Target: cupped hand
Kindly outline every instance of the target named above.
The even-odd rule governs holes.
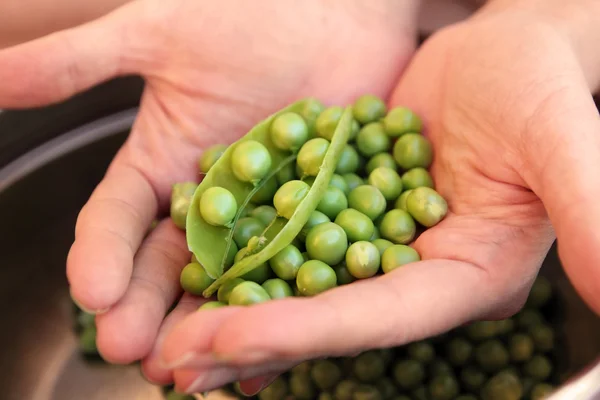
[[[473,320],[505,318],[519,310],[556,235],[564,265],[577,288],[595,309],[600,312],[600,272],[598,268],[600,237],[596,232],[600,219],[600,207],[596,206],[600,191],[592,178],[600,168],[600,120],[590,93],[596,84],[596,76],[583,69],[578,53],[580,47],[565,30],[534,14],[515,10],[483,13],[466,22],[446,29],[433,36],[415,56],[391,98],[391,105],[409,106],[423,117],[427,135],[434,144],[433,175],[439,192],[448,199],[451,213],[437,226],[424,232],[414,244],[424,260],[380,277],[336,288],[313,298],[291,298],[244,308],[227,308],[193,313],[178,324],[164,340],[161,355],[172,368],[179,387],[194,390],[207,389],[227,381],[276,371],[306,359],[352,354],[371,348],[394,346],[432,336]],[[256,390],[266,381],[255,381]]]
[[[190,257],[183,234],[166,219],[145,239],[151,221],[167,209],[172,183],[198,180],[196,161],[203,148],[215,143],[231,143],[265,116],[302,97],[314,96],[330,104],[347,104],[366,91],[387,98],[416,45],[416,0],[404,0],[301,2],[290,1],[250,2],[241,1],[137,0],[96,21],[0,52],[0,107],[30,107],[56,102],[116,75],[141,74],[146,82],[140,112],[130,135],[77,219],[76,238],[68,256],[67,271],[73,297],[83,308],[100,314],[97,319],[99,350],[107,360],[123,364],[146,357],[144,368],[150,380],[168,382],[172,373],[160,367],[152,351],[158,336],[197,305],[196,300],[184,297],[179,307],[162,323],[166,313],[180,293],[178,274]],[[209,326],[194,326],[200,338],[219,325],[220,313]]]

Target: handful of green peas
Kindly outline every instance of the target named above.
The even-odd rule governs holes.
[[[205,150],[198,161],[203,183],[183,182],[173,186],[171,217],[178,227],[185,229],[192,258],[181,274],[181,286],[188,293],[210,297],[216,293],[216,300],[203,304],[202,309],[231,305],[245,306],[290,296],[314,296],[338,286],[392,272],[396,268],[421,260],[419,253],[410,246],[422,231],[440,223],[448,212],[448,202],[434,189],[434,181],[428,170],[433,160],[433,146],[422,133],[422,121],[408,108],[399,107],[389,110],[382,100],[372,95],[362,95],[349,107],[326,106],[312,97],[294,103],[261,122],[246,135],[232,145],[217,144]]]

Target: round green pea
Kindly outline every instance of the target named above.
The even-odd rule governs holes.
[[[348,240],[345,231],[337,224],[330,222],[326,222],[313,227],[309,232],[306,239],[306,249],[309,255],[312,260],[319,260],[330,265],[336,265],[343,260],[348,246]]]
[[[348,201],[343,191],[335,187],[329,186],[324,193],[321,198],[318,204],[316,209],[324,214],[332,220],[336,218],[339,213],[343,210],[348,208]]]
[[[304,296],[313,296],[333,288],[337,286],[337,279],[335,271],[330,266],[319,260],[314,259],[306,262],[300,267],[296,280],[296,285],[300,292]]]
[[[218,301],[229,305],[229,300],[232,290],[238,285],[244,282],[244,280],[240,278],[234,278],[223,283],[218,289],[217,294]]]
[[[380,254],[380,256],[382,256],[385,250],[390,247],[394,245],[391,241],[384,239],[380,238],[376,238],[378,239],[372,240],[372,242],[377,248]]]
[[[270,127],[271,139],[274,145],[280,150],[296,152],[309,138],[308,126],[305,121],[300,115],[293,112],[286,112],[275,117]]]
[[[312,138],[314,137],[316,133],[315,129],[316,121],[320,114],[325,110],[325,106],[318,100],[314,98],[310,98],[304,104],[304,105],[300,111],[300,115],[303,117],[306,122],[309,133],[309,137]]]
[[[267,148],[260,142],[253,140],[245,140],[240,142],[234,147],[231,158],[231,167],[234,174],[240,181],[256,184],[269,173],[272,163],[271,156]]]
[[[396,107],[389,111],[382,121],[386,132],[391,137],[397,137],[410,132],[420,133],[422,129],[422,121],[417,115],[410,110],[404,107]]]
[[[298,153],[296,161],[303,174],[309,176],[317,176],[329,147],[330,142],[322,138],[315,138],[308,141],[303,145]]]
[[[277,190],[273,199],[273,204],[279,215],[287,219],[291,219],[296,209],[309,192],[310,186],[305,182],[298,180],[294,180],[286,183]]]
[[[285,280],[277,278],[273,278],[265,281],[262,285],[263,288],[267,293],[271,299],[278,299],[293,296],[293,292],[289,284]]]
[[[170,390],[166,395],[166,396],[165,400],[194,400],[195,398],[193,396],[176,392],[175,390]]]
[[[288,163],[279,170],[275,175],[278,184],[281,185],[292,180],[296,179],[296,164],[294,163]]]
[[[428,387],[430,396],[432,400],[452,400],[458,395],[459,391],[459,387],[458,383],[454,377],[449,375],[441,375],[433,378],[429,383]]]
[[[316,129],[317,135],[329,141],[331,141],[332,138],[343,113],[343,108],[339,106],[332,106],[325,109],[317,118],[315,127]]]
[[[365,94],[356,99],[352,109],[354,118],[363,125],[380,119],[384,117],[387,111],[387,108],[385,104],[379,97],[369,94]]]
[[[446,347],[447,360],[455,366],[463,366],[469,362],[471,358],[473,351],[473,347],[470,342],[463,338],[457,337],[450,340]]]
[[[94,325],[90,325],[84,328],[83,329],[79,337],[79,347],[84,354],[98,354],[96,338],[97,336],[97,329],[95,323]]]
[[[552,285],[546,277],[542,276],[538,276],[533,284],[526,302],[527,306],[535,308],[539,308],[543,306],[548,303],[552,296],[553,290]]]
[[[374,226],[374,230],[373,233],[370,238],[369,241],[371,241],[371,242],[377,239],[381,238],[379,230],[377,226]]]
[[[534,350],[534,343],[530,336],[521,333],[517,333],[511,337],[508,344],[508,347],[511,360],[515,362],[523,362],[529,360],[533,356]]]
[[[393,155],[396,162],[403,170],[409,170],[418,167],[427,168],[431,165],[433,158],[433,152],[431,144],[427,138],[419,134],[413,133],[407,133],[402,136],[395,142],[393,150]]]
[[[393,201],[400,195],[403,189],[403,186],[401,178],[395,170],[385,167],[379,167],[371,172],[368,179],[368,183],[379,190],[387,201]]]
[[[475,359],[481,368],[486,372],[496,372],[507,366],[509,362],[509,353],[501,342],[496,339],[491,339],[484,342],[477,346],[475,350]]]
[[[352,396],[355,390],[358,385],[358,383],[354,381],[349,379],[345,379],[337,384],[334,392],[334,396],[336,400],[352,400]]]
[[[343,175],[342,175],[348,186],[348,193],[349,193],[353,190],[359,186],[364,185],[364,181],[361,177],[354,173],[348,173]]]
[[[523,370],[526,375],[532,378],[540,380],[545,380],[549,378],[553,370],[552,365],[548,358],[542,355],[537,354],[539,355],[535,355],[524,365]]]
[[[539,383],[535,385],[534,385],[531,391],[531,392],[530,396],[531,400],[542,400],[546,399],[554,392],[554,388],[551,384],[545,383]]]
[[[375,169],[379,167],[386,167],[394,170],[398,169],[396,163],[391,154],[386,152],[382,152],[375,155],[370,158],[366,165],[366,172],[369,174]]]
[[[473,366],[466,366],[460,373],[460,379],[463,386],[468,390],[472,392],[476,392],[479,391],[486,381],[487,377],[486,374],[479,369]]]
[[[395,203],[394,207],[397,209],[402,209],[400,210],[408,211],[407,208],[406,201],[409,195],[412,191],[412,188],[401,193],[396,200]]]
[[[229,298],[229,305],[247,306],[264,302],[271,300],[267,292],[262,286],[255,282],[249,281],[245,281],[235,286],[231,292]]]
[[[352,121],[351,127],[351,131],[348,140],[348,142],[350,142],[354,141],[360,129],[360,126],[358,122],[354,119]]]
[[[170,211],[170,216],[174,224],[180,229],[185,230],[188,211],[194,194],[198,184],[194,182],[180,182],[173,185],[171,194]]]
[[[249,214],[249,216],[258,220],[264,225],[267,226],[274,220],[277,218],[277,212],[274,207],[267,205],[261,205],[252,210]]]
[[[284,280],[291,280],[296,278],[299,269],[305,261],[299,249],[293,245],[290,244],[284,248],[269,260],[270,266],[276,276]]]
[[[240,249],[247,246],[250,239],[254,236],[260,236],[266,227],[265,225],[261,223],[258,219],[250,217],[245,217],[238,220],[236,225],[234,229],[233,238],[235,242]]]
[[[198,161],[198,166],[200,172],[205,174],[209,172],[210,168],[217,162],[227,149],[227,146],[223,144],[216,144],[208,148],[203,152]]]
[[[310,374],[306,373],[295,373],[291,375],[289,382],[290,390],[293,399],[302,400],[312,400],[316,398],[318,394],[318,392],[310,376]]]
[[[379,251],[375,245],[367,241],[358,241],[349,246],[345,256],[346,266],[348,270],[355,278],[362,279],[371,277],[377,274],[381,263]]]
[[[535,345],[536,350],[540,352],[547,352],[551,351],[554,347],[554,333],[553,329],[549,326],[545,324],[539,324],[534,326],[529,329],[529,333]]]
[[[374,386],[370,385],[360,384],[356,388],[352,396],[352,400],[383,400],[382,396],[378,389]]]
[[[345,262],[343,262],[334,267],[334,270],[336,274],[337,280],[337,285],[342,285],[349,284],[355,281],[355,277],[351,274],[346,266]]]
[[[425,168],[417,167],[409,170],[404,173],[401,178],[405,190],[410,189],[414,189],[418,187],[427,187],[434,188],[434,183],[432,178],[428,171]]]
[[[194,295],[201,295],[203,291],[207,289],[214,281],[214,279],[210,278],[202,266],[198,263],[190,263],[185,266],[180,275],[180,284],[184,291]]]
[[[334,389],[336,385],[340,382],[343,376],[340,367],[336,363],[331,360],[326,359],[324,360],[316,360],[310,372],[312,379],[320,389],[324,391]]]
[[[366,241],[370,240],[375,230],[375,227],[372,220],[364,214],[354,209],[348,208],[340,212],[335,219],[335,223],[341,227],[345,231],[349,241],[351,242]]]
[[[385,212],[387,204],[385,198],[381,192],[375,187],[371,185],[361,185],[352,190],[348,196],[348,206],[366,215],[372,220],[374,220]]]
[[[404,389],[411,389],[420,385],[425,380],[425,370],[421,362],[410,359],[402,360],[396,363],[393,372],[395,380],[398,386]]]
[[[336,167],[335,172],[338,174],[346,174],[355,172],[359,169],[360,165],[360,157],[354,146],[346,145],[343,149],[339,157]]]
[[[210,301],[203,304],[203,305],[199,307],[199,310],[211,309],[223,307],[228,305],[227,304],[219,301]]]
[[[353,370],[354,374],[360,381],[370,383],[375,382],[385,374],[386,365],[381,353],[377,351],[372,350],[370,351],[366,351],[357,356],[353,361]]]
[[[401,266],[414,262],[420,261],[420,256],[416,250],[409,246],[400,244],[396,244],[385,249],[381,257],[381,265],[384,273],[388,273]]]
[[[435,350],[432,344],[427,341],[417,341],[419,342],[414,342],[408,345],[407,350],[408,354],[411,358],[420,362],[424,364],[428,364],[432,362],[435,358]]]
[[[267,204],[271,203],[274,195],[278,188],[277,181],[274,177],[264,182],[257,192],[252,196],[251,201],[255,204]]]
[[[202,194],[199,204],[200,213],[203,219],[208,223],[214,226],[228,226],[232,221],[236,215],[238,206],[234,196],[230,191],[221,187],[210,187]]]
[[[261,284],[266,281],[272,276],[271,272],[272,272],[267,263],[263,263],[242,275],[240,278],[246,281],[249,281]]]
[[[482,400],[495,400],[499,399],[506,400],[520,400],[523,396],[523,388],[518,378],[511,373],[504,372],[500,372],[488,380],[481,391],[481,396]]]
[[[356,146],[361,154],[367,157],[370,157],[376,154],[388,151],[391,147],[391,142],[389,137],[384,130],[383,124],[379,122],[373,122],[364,126],[359,132],[356,138]]]
[[[446,215],[448,211],[448,205],[445,199],[433,189],[426,187],[419,187],[412,190],[406,201],[407,212],[418,222],[422,225],[429,228],[438,224]]]
[[[315,226],[327,222],[331,222],[328,216],[323,213],[319,211],[315,210],[310,215],[308,220],[304,226],[299,234],[300,238],[305,239],[308,232]]]
[[[414,239],[416,232],[416,225],[412,217],[408,212],[398,209],[393,209],[384,215],[379,227],[382,237],[391,241],[396,244],[405,244],[409,243]]]
[[[263,389],[258,393],[258,400],[276,400],[285,399],[288,394],[289,386],[288,388],[288,383],[283,377],[279,376],[269,385]]]
[[[335,187],[341,190],[346,196],[349,192],[349,188],[348,184],[344,178],[341,175],[337,174],[333,174],[329,184],[329,186]]]

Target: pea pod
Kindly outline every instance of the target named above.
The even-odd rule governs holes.
[[[259,251],[240,260],[235,264],[204,291],[203,295],[208,298],[226,281],[243,275],[258,266],[265,263],[293,241],[307,222],[311,214],[315,210],[328,186],[342,152],[347,143],[352,127],[352,108],[347,107],[335,130],[331,143],[326,153],[318,174],[307,195],[297,207],[285,225],[276,227],[278,231],[276,235],[269,240],[267,245]],[[207,252],[214,252],[211,246],[202,245]],[[223,155],[226,159],[227,153]]]

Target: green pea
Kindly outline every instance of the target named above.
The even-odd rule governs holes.
[[[341,211],[336,217],[335,222],[338,225],[345,231],[349,241],[354,242],[370,240],[374,232],[375,228],[372,220],[364,214],[354,209],[347,208]]]
[[[256,185],[259,181],[267,175],[272,165],[271,155],[265,146],[261,143],[255,140],[245,140],[240,142],[234,147],[231,158],[231,167],[236,178],[243,182],[249,182]]]
[[[518,400],[522,398],[523,393],[523,389],[517,377],[510,373],[500,372],[491,378],[484,386],[481,391],[481,396],[482,400]]]
[[[296,164],[294,163],[289,163],[284,166],[276,173],[275,177],[277,181],[277,182],[280,186],[289,181],[296,179]]]
[[[271,272],[272,272],[267,263],[263,263],[242,275],[240,278],[246,281],[251,281],[256,283],[261,284],[266,281],[272,276]]]
[[[321,392],[317,400],[334,400],[334,398],[332,394],[328,392]]]
[[[270,300],[270,298],[266,290],[256,282],[248,281],[240,283],[233,288],[229,297],[229,305],[247,306],[264,302]]]
[[[508,345],[510,357],[512,361],[517,362],[523,362],[529,360],[532,356],[534,352],[534,344],[532,338],[522,333],[517,333],[511,337]]]
[[[404,211],[408,211],[407,209],[406,200],[411,192],[413,191],[409,189],[401,193],[399,197],[396,199],[395,203],[394,208],[399,209]]]
[[[265,226],[269,225],[272,221],[276,219],[277,215],[277,212],[274,207],[266,205],[262,205],[257,207],[249,213],[249,216],[258,220]]]
[[[312,400],[316,398],[318,393],[311,378],[309,374],[301,374],[297,373],[291,375],[289,382],[291,395],[295,396],[292,398],[299,400]]]
[[[331,222],[327,222],[318,225],[312,228],[307,235],[306,244],[307,251],[311,259],[315,260],[319,260],[329,265],[336,265],[344,259],[348,244],[347,236],[344,230],[336,224]]]
[[[405,244],[409,243],[414,239],[416,232],[416,225],[412,217],[408,212],[398,209],[393,209],[384,215],[379,227],[382,237],[391,241],[396,244]]]
[[[260,188],[253,196],[250,200],[255,204],[270,204],[272,201],[274,195],[278,189],[277,180],[273,177],[265,182]]]
[[[95,314],[90,313],[80,310],[79,309],[77,316],[77,324],[79,328],[83,327],[83,328],[94,325],[95,323]]]
[[[336,218],[339,213],[343,210],[348,208],[348,201],[343,191],[335,187],[330,186],[326,190],[320,200],[317,206],[317,210],[321,212],[325,215],[332,220]]]
[[[542,276],[538,276],[535,281],[531,289],[527,300],[526,305],[533,308],[538,308],[542,307],[548,303],[552,296],[552,286],[549,280]]]
[[[528,330],[532,327],[545,322],[543,315],[537,310],[525,308],[520,311],[516,316],[517,325],[522,329]]]
[[[394,383],[390,378],[384,376],[376,381],[375,384],[376,387],[384,400],[388,399],[392,399],[398,392]]]
[[[489,372],[496,372],[507,366],[509,362],[509,356],[508,352],[502,343],[496,339],[491,339],[484,342],[477,346],[475,350],[475,358],[479,366],[481,366],[484,371]]]
[[[279,299],[287,297],[293,296],[293,292],[289,284],[285,280],[277,278],[273,278],[265,281],[262,285],[263,288],[267,293],[271,299]]]
[[[433,152],[431,144],[424,136],[414,133],[407,133],[402,136],[395,142],[393,150],[393,155],[396,162],[403,170],[407,170],[418,167],[427,168],[431,165],[433,158]]]
[[[359,169],[360,165],[360,157],[354,147],[350,145],[346,145],[342,151],[339,157],[336,167],[335,172],[338,174],[344,174],[355,173]]]
[[[372,351],[366,351],[357,356],[354,360],[353,365],[353,371],[355,376],[362,382],[371,383],[376,381],[385,374],[385,363],[383,357],[379,352],[371,350]]]
[[[214,282],[214,279],[210,278],[202,266],[197,263],[190,263],[185,266],[180,275],[180,284],[184,291],[194,295],[201,295],[204,290]]]
[[[216,144],[211,146],[204,151],[200,157],[198,161],[198,167],[200,172],[205,174],[209,172],[210,168],[215,164],[227,149],[227,146],[223,144]]]
[[[384,251],[381,257],[381,265],[384,273],[389,273],[395,269],[404,265],[415,262],[420,261],[420,256],[418,252],[410,246],[402,245],[392,245]]]
[[[261,223],[258,219],[250,217],[246,217],[238,220],[236,225],[234,229],[233,238],[235,242],[240,249],[247,246],[250,239],[254,236],[260,236],[266,227],[265,225]]]
[[[316,134],[315,126],[318,116],[325,110],[325,106],[317,99],[311,99],[306,102],[300,112],[300,114],[306,122],[309,133],[310,138],[313,138]]]
[[[549,326],[545,324],[539,324],[534,326],[529,329],[529,333],[535,345],[536,350],[540,352],[547,352],[551,351],[554,347],[554,333],[553,329]]]
[[[368,179],[368,183],[378,189],[383,195],[386,200],[391,201],[395,200],[401,193],[403,189],[403,186],[401,178],[395,170],[385,167],[379,167],[371,172]]]
[[[227,304],[219,301],[210,301],[205,303],[199,307],[199,310],[211,309],[223,307],[228,305]]]
[[[421,132],[422,126],[422,121],[417,115],[407,108],[401,107],[396,107],[389,111],[382,121],[386,132],[391,137],[397,137],[410,132],[414,132],[418,133]]]
[[[417,167],[409,170],[404,173],[401,178],[405,190],[418,188],[419,187],[427,187],[434,188],[434,183],[432,178],[428,171],[425,168]]]
[[[214,226],[229,226],[237,213],[237,203],[232,193],[226,189],[219,187],[210,187],[202,194],[199,205],[200,214],[206,222]]]
[[[315,129],[316,128],[317,135],[331,142],[331,140],[343,113],[343,108],[339,106],[332,106],[325,109],[319,116],[316,121]]]
[[[352,400],[384,400],[376,387],[369,385],[358,385],[353,394]]]
[[[425,380],[425,370],[422,364],[418,361],[410,359],[402,360],[396,363],[393,372],[394,378],[398,386],[403,389],[412,389],[418,387]]]
[[[170,212],[170,216],[174,224],[180,229],[185,230],[188,211],[195,191],[198,185],[194,182],[183,182],[181,183],[177,183],[173,185],[171,195]]]
[[[373,242],[374,240],[378,239],[382,238],[381,237],[378,227],[374,225],[374,228],[373,233],[370,238],[369,241]]]
[[[368,241],[358,241],[349,246],[345,257],[347,269],[355,278],[362,279],[371,277],[377,274],[380,266],[380,256],[377,247]]]
[[[386,167],[394,170],[398,169],[396,163],[391,154],[386,152],[382,152],[375,155],[370,158],[366,165],[366,170],[369,175],[374,169],[380,167]]]
[[[441,375],[433,378],[429,383],[428,387],[430,396],[432,400],[452,400],[458,395],[459,391],[459,386],[455,378],[449,375]]]
[[[485,373],[478,369],[473,366],[466,366],[460,373],[460,379],[462,384],[464,388],[472,392],[478,392],[486,381],[487,377]]]
[[[450,375],[454,374],[453,368],[446,360],[439,358],[435,358],[429,365],[429,372],[432,376],[445,375]]]
[[[217,294],[218,301],[229,305],[229,300],[232,290],[238,285],[244,282],[244,280],[240,278],[234,278],[223,283],[223,285],[219,287]]]
[[[386,152],[391,148],[391,143],[390,139],[385,132],[383,126],[380,122],[373,122],[364,126],[359,132],[356,139],[356,146],[361,154],[367,157],[370,157],[376,154]]]
[[[292,245],[288,245],[268,261],[272,270],[278,277],[284,280],[291,280],[296,278],[299,269],[305,261],[299,249]]]
[[[348,186],[348,193],[349,193],[353,190],[359,186],[364,185],[364,181],[361,177],[354,173],[349,173],[342,175],[346,182]]]
[[[312,187],[312,186],[317,178],[313,176],[308,176],[303,178],[302,177],[302,181],[306,183],[310,186]]]
[[[315,361],[310,373],[313,380],[318,388],[325,391],[332,389],[342,380],[342,372],[337,364],[330,360],[318,360]]]
[[[343,262],[334,267],[334,270],[336,274],[337,285],[341,286],[342,285],[349,284],[355,281],[356,279],[349,271],[347,267],[345,262]]]
[[[330,266],[319,260],[311,260],[304,263],[299,269],[296,280],[296,284],[300,292],[305,296],[313,296],[333,288],[337,286],[337,278],[334,270]]]
[[[475,321],[467,326],[465,329],[467,335],[470,339],[475,341],[479,341],[487,339],[494,337],[497,333],[497,324],[493,321]]]
[[[317,176],[330,144],[326,139],[320,138],[315,138],[308,141],[303,145],[298,153],[296,163],[301,170],[303,175],[312,176]]]
[[[360,129],[360,126],[358,122],[357,122],[354,118],[352,122],[351,131],[349,137],[348,142],[350,142],[354,141]]]
[[[411,358],[420,362],[424,364],[427,364],[433,361],[435,357],[435,350],[432,344],[427,341],[417,341],[419,342],[414,342],[408,345],[407,350],[408,354]]]
[[[307,124],[301,116],[293,112],[287,112],[279,115],[274,119],[270,127],[271,139],[274,145],[280,150],[296,152],[309,138],[309,134]]]
[[[455,366],[463,366],[467,364],[470,360],[473,352],[473,347],[470,342],[463,338],[457,337],[450,340],[446,347],[447,360]]]
[[[336,387],[334,392],[334,396],[336,400],[352,400],[352,396],[354,392],[358,385],[359,384],[349,379],[345,379],[338,383]]]
[[[394,245],[393,243],[388,240],[379,238],[376,239],[371,242],[377,247],[377,248],[380,254],[380,256],[383,256],[384,251],[388,248]]]
[[[540,380],[545,380],[549,378],[552,372],[552,365],[548,358],[542,355],[535,355],[524,365],[523,370],[526,375],[532,378]]]
[[[178,393],[176,391],[172,390],[166,394],[166,399],[164,400],[193,400],[196,398],[195,397],[190,395]]]
[[[362,185],[353,189],[348,196],[348,206],[366,215],[372,220],[374,220],[385,212],[387,204],[385,198],[381,192],[375,187],[371,185]]]
[[[305,182],[298,180],[293,180],[282,185],[277,191],[273,199],[273,204],[279,215],[287,219],[291,219],[297,207],[307,195],[311,187]]]
[[[420,187],[412,190],[406,201],[407,210],[414,219],[422,225],[429,228],[438,224],[446,215],[448,211],[448,205],[445,199],[433,189],[426,187]]]
[[[530,396],[531,400],[542,400],[546,399],[554,392],[554,388],[551,384],[545,383],[539,383],[532,387]]]
[[[95,325],[91,325],[84,328],[81,333],[79,337],[79,347],[84,354],[98,354],[96,339],[97,335],[97,329]]]
[[[281,376],[275,379],[272,383],[258,393],[258,400],[280,400],[285,399],[288,394],[289,389],[287,381]]]
[[[328,216],[323,213],[316,210],[311,213],[307,222],[302,229],[299,235],[301,238],[305,239],[308,232],[315,226],[327,222],[331,222]]]
[[[340,175],[338,174],[334,174],[331,179],[329,185],[330,186],[335,187],[339,189],[346,195],[349,193],[349,188],[348,184],[344,178]]]
[[[509,318],[505,319],[496,321],[496,331],[497,335],[505,335],[509,334],[514,331],[515,327],[515,323],[513,319]]]
[[[364,124],[378,120],[384,117],[387,111],[387,108],[385,104],[379,97],[369,94],[365,94],[357,98],[353,105],[353,116],[359,123]]]

